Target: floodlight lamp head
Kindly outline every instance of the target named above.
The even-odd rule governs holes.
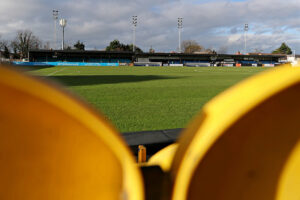
[[[178,18],[178,28],[182,28],[183,26],[183,18]]]
[[[245,24],[244,30],[247,31],[248,31],[249,27],[248,24]]]
[[[60,26],[64,28],[66,26],[67,22],[67,20],[65,19],[60,19],[60,23],[59,21]]]
[[[133,19],[132,24],[135,26],[137,26],[137,16],[132,16],[132,21]]]
[[[53,17],[56,21],[58,18],[58,12],[60,11],[56,10],[53,10]]]

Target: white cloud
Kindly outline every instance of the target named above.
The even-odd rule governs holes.
[[[286,42],[300,53],[300,28],[300,7],[299,0],[256,0],[240,1],[218,0],[155,0],[151,1],[141,0],[129,0],[125,1],[117,0],[106,1],[102,0],[56,0],[52,1],[40,0],[0,0],[0,33],[3,38],[12,39],[18,29],[30,29],[44,41],[53,41],[53,30],[52,9],[60,10],[60,16],[68,20],[66,31],[67,43],[72,44],[79,40],[83,41],[88,48],[94,48],[103,49],[112,39],[118,39],[124,43],[132,43],[131,15],[138,15],[137,40],[137,45],[141,47],[146,51],[152,46],[157,51],[175,51],[178,45],[177,18],[184,17],[184,27],[181,39],[192,39],[197,41],[205,47],[218,49],[226,46],[231,53],[243,49],[243,23],[248,23],[250,28],[248,36],[248,46],[250,50],[262,49],[268,52],[279,46],[281,42]]]

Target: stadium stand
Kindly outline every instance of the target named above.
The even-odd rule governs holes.
[[[246,55],[214,54],[201,54],[167,53],[139,53],[135,54],[132,52],[94,51],[80,51],[70,50],[66,51],[58,50],[35,50],[29,52],[29,62],[77,62],[100,63],[122,63],[126,64],[133,63],[137,66],[168,66],[176,64],[180,65],[195,66],[236,66],[236,64],[240,64],[243,66],[249,66],[276,65],[276,63],[280,63],[280,60],[287,57],[284,55],[278,55],[266,54],[260,55],[256,54]]]

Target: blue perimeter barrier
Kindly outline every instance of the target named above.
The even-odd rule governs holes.
[[[14,62],[16,61],[12,62],[13,65],[24,66],[119,66],[119,63],[92,63],[74,62]]]

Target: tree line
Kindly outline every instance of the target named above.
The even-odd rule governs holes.
[[[13,54],[13,58],[24,58],[28,57],[29,48],[30,49],[41,49],[42,47],[42,41],[30,31],[28,30],[24,30],[22,31],[18,31],[14,39],[11,41],[4,40],[0,38],[0,49],[3,53],[2,54],[5,58],[9,58],[11,54],[12,56]]]
[[[183,53],[193,54],[194,53],[200,53],[215,54],[219,53],[220,54],[226,54],[228,50],[228,48],[224,46],[221,46],[219,50],[217,51],[213,49],[207,48],[199,44],[194,40],[186,40],[182,41],[181,46],[183,49]],[[109,45],[106,47],[106,51],[132,51],[133,49],[133,45],[124,44],[119,41],[120,40],[114,39],[116,40],[111,41]],[[286,43],[282,43],[280,47],[271,52],[273,53],[271,54],[284,54],[288,55],[292,54],[292,50],[291,49]],[[136,51],[137,53],[141,53],[143,52],[140,47],[136,47]],[[155,51],[151,48],[149,49],[149,53],[154,53]],[[255,52],[259,52],[256,49]]]
[[[47,50],[51,50],[49,42],[44,43],[35,35],[34,35],[32,31],[28,30],[22,30],[17,32],[15,38],[11,41],[9,41],[2,39],[0,34],[0,50],[2,53],[3,57],[8,58],[20,59],[27,58],[30,50],[49,49]],[[69,46],[66,47],[67,50],[73,49],[80,50],[85,50],[85,46],[83,42],[78,41],[73,45],[73,48]]]
[[[282,43],[280,47],[279,48],[274,50],[272,53],[275,54],[285,54],[289,55],[292,54],[292,50],[291,49],[286,43]]]
[[[227,51],[226,47],[222,47],[216,52],[215,50],[211,49],[206,49],[201,45],[199,45],[196,41],[192,40],[184,40],[181,45],[183,48],[183,52],[186,53],[198,53],[196,52],[202,53],[206,53],[210,54],[210,53],[214,54],[217,53],[222,54],[227,53]],[[291,49],[286,43],[282,43],[280,47],[272,51],[272,54],[284,54],[288,55],[292,54],[292,50]]]
[[[109,45],[106,47],[106,51],[133,51],[133,44],[124,44],[119,41],[120,40],[114,39],[116,40],[111,41]],[[140,48],[136,46],[135,48],[135,52],[137,53],[141,53],[143,52]]]
[[[29,50],[50,49],[49,42],[43,43],[38,37],[34,35],[32,31],[28,30],[17,31],[15,38],[11,41],[3,40],[0,34],[0,50],[5,58],[9,58],[10,57],[23,59],[28,57]],[[194,40],[184,40],[181,44],[183,49],[182,53],[207,53],[212,54],[221,53],[227,53],[227,49],[225,47],[221,47],[217,52],[212,49],[207,49],[205,48]],[[122,44],[119,40],[115,39],[109,43],[105,50],[108,51],[133,51],[133,44]],[[292,50],[286,43],[282,43],[280,47],[271,52],[274,54],[292,54]],[[66,50],[72,50],[70,49],[81,50],[85,50],[85,44],[79,40],[72,47],[67,45]],[[138,53],[143,53],[142,49],[136,46],[135,50],[137,54]],[[149,50],[149,53],[153,53],[155,52],[152,46]]]
[[[211,49],[207,49],[203,46],[199,44],[194,40],[185,40],[183,41],[182,41],[181,45],[183,48],[183,52],[186,53],[201,53],[216,54],[217,52],[215,50]]]

